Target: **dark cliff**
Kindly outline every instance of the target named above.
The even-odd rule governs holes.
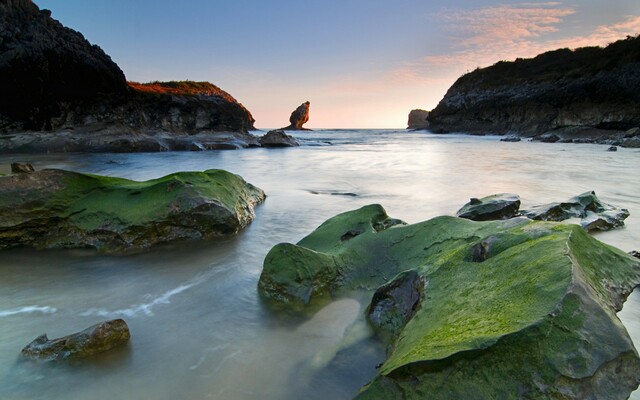
[[[490,67],[478,69],[459,78],[428,117],[433,132],[498,133],[514,133],[526,136],[535,136],[547,132],[569,130],[578,132],[582,129],[598,130],[602,134],[620,132],[640,125],[640,36],[614,42],[605,48],[589,47],[574,50],[562,49],[541,54],[531,59],[518,59],[513,62],[500,62]]]
[[[27,131],[42,132],[70,131],[88,133],[95,136],[119,128],[133,133],[166,132],[180,135],[197,133],[230,132],[246,133],[253,128],[254,120],[248,110],[227,93],[212,84],[191,82],[172,82],[148,84],[129,84],[120,68],[98,46],[90,44],[80,33],[65,27],[51,17],[49,10],[41,10],[29,0],[1,0],[0,5],[0,84],[4,92],[0,99],[0,132],[14,133]]]

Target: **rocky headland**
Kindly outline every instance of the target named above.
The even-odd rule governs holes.
[[[380,205],[371,205],[332,217],[296,244],[278,243],[266,256],[258,287],[267,303],[307,313],[350,290],[368,289],[374,291],[366,316],[373,329],[387,345],[387,356],[377,375],[358,395],[358,399],[417,399],[427,397],[437,399],[468,398],[554,398],[573,399],[596,398],[626,399],[639,383],[640,359],[631,339],[616,315],[628,295],[640,282],[640,262],[626,253],[599,242],[579,226],[517,217],[504,220],[478,222],[446,216],[410,225],[389,217]],[[474,200],[474,206],[498,199],[509,215],[493,215],[497,218],[511,218],[519,201],[512,194]]]
[[[265,199],[264,192],[236,175],[223,170],[209,170],[202,172],[180,172],[156,179],[140,182],[119,178],[93,175],[54,169],[34,171],[23,164],[12,166],[13,174],[0,177],[0,249],[22,246],[38,248],[94,248],[101,252],[116,253],[145,249],[157,244],[183,240],[195,240],[213,237],[226,237],[235,234],[248,225],[255,216],[254,207]]]
[[[308,122],[309,118],[310,102],[306,100],[306,102],[297,107],[292,113],[289,119],[290,125],[280,129],[283,130],[297,130],[308,131],[311,129],[304,128],[303,125]]]
[[[0,152],[9,153],[32,152],[114,152],[215,149],[260,146],[256,138],[248,132],[254,128],[252,114],[228,93],[208,82],[157,82],[146,84],[128,82],[120,68],[98,46],[90,44],[80,33],[65,27],[51,17],[50,11],[40,9],[29,0],[9,0],[0,3],[0,82],[4,94],[0,99]]]
[[[410,111],[408,118],[408,125],[407,129],[412,130],[419,130],[428,129],[430,125],[428,121],[429,111],[424,110],[420,109],[415,109]]]
[[[462,76],[454,83],[437,106],[429,115],[430,129],[436,133],[460,132],[474,134],[510,134],[553,142],[595,142],[617,144],[628,147],[640,147],[640,88],[640,35],[615,42],[604,48],[588,47],[573,50],[561,49],[541,54],[531,59],[518,59],[512,62],[501,61],[490,67],[478,69]]]

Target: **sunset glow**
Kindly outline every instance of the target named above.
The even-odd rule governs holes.
[[[310,128],[405,128],[409,110],[415,108],[432,109],[460,74],[504,60],[532,57],[542,52],[565,47],[602,46],[626,36],[640,34],[640,2],[624,0],[606,4],[593,0],[578,3],[562,1],[532,1],[508,4],[492,1],[372,3],[361,0],[352,2],[324,2],[320,5],[283,2],[266,5],[260,2],[214,3],[203,1],[180,3],[140,1],[133,5],[123,2],[97,1],[93,2],[37,0],[39,7],[53,10],[53,17],[81,32],[93,43],[98,43],[121,67],[130,81],[178,80],[209,81],[230,93],[251,111],[259,128],[271,128],[284,125],[293,109],[307,98],[311,103]]]

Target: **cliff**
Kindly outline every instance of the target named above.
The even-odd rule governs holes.
[[[65,27],[51,17],[50,10],[41,10],[29,0],[6,0],[0,3],[0,83],[4,93],[0,100],[0,133],[11,134],[0,145],[0,152],[79,151],[155,151],[171,149],[241,147],[257,144],[257,140],[247,132],[253,128],[254,120],[249,111],[226,92],[207,82],[157,82],[149,84],[128,83],[122,71],[98,46],[90,44],[80,33]],[[186,135],[208,135],[216,144],[210,146],[198,143],[173,146],[166,140],[156,137],[160,134],[181,141],[189,141]],[[232,143],[225,143],[225,137],[232,137]],[[141,138],[146,142],[142,146],[136,142]],[[131,133],[142,136],[133,139]],[[218,132],[227,132],[224,138]]]
[[[502,134],[513,133],[525,136],[535,136],[549,132],[578,137],[582,134],[587,135],[620,137],[627,130],[640,125],[640,36],[614,42],[605,48],[589,47],[574,50],[562,49],[548,52],[531,59],[518,59],[513,62],[501,62],[486,68],[478,69],[459,78],[429,116],[432,131],[440,133],[453,132]]]
[[[414,130],[428,129],[430,125],[428,121],[429,111],[424,110],[420,109],[413,109],[409,114],[408,121],[408,125],[407,129]]]
[[[311,129],[304,128],[303,125],[308,122],[309,118],[310,102],[306,100],[306,102],[297,107],[292,113],[289,120],[291,125],[280,129],[285,130],[309,130]]]

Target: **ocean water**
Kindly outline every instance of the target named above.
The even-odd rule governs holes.
[[[441,215],[453,215],[469,198],[504,192],[520,194],[524,207],[568,198],[593,189],[603,201],[630,209],[625,228],[596,235],[601,240],[627,251],[640,248],[640,148],[606,152],[607,146],[587,144],[504,143],[494,136],[435,135],[419,132],[380,130],[310,131],[296,134],[303,145],[297,148],[225,151],[122,154],[0,156],[0,173],[7,173],[12,161],[32,162],[38,168],[52,167],[143,180],[177,171],[222,168],[238,174],[267,192],[267,201],[256,209],[257,218],[240,236],[227,240],[162,246],[141,254],[105,257],[86,250],[42,251],[19,249],[4,251],[0,254],[0,399],[328,399],[349,399],[376,374],[375,366],[384,359],[384,349],[371,335],[362,317],[371,294],[353,292],[332,302],[308,319],[294,319],[265,309],[255,290],[265,255],[276,242],[296,242],[332,215],[373,203],[383,204],[389,215],[413,223]],[[130,345],[90,360],[56,363],[26,362],[19,357],[20,349],[44,331],[52,338],[75,332],[106,319],[123,317],[133,333]],[[633,292],[620,315],[636,344],[640,346],[640,293]],[[355,344],[347,348],[341,345],[345,340]]]

